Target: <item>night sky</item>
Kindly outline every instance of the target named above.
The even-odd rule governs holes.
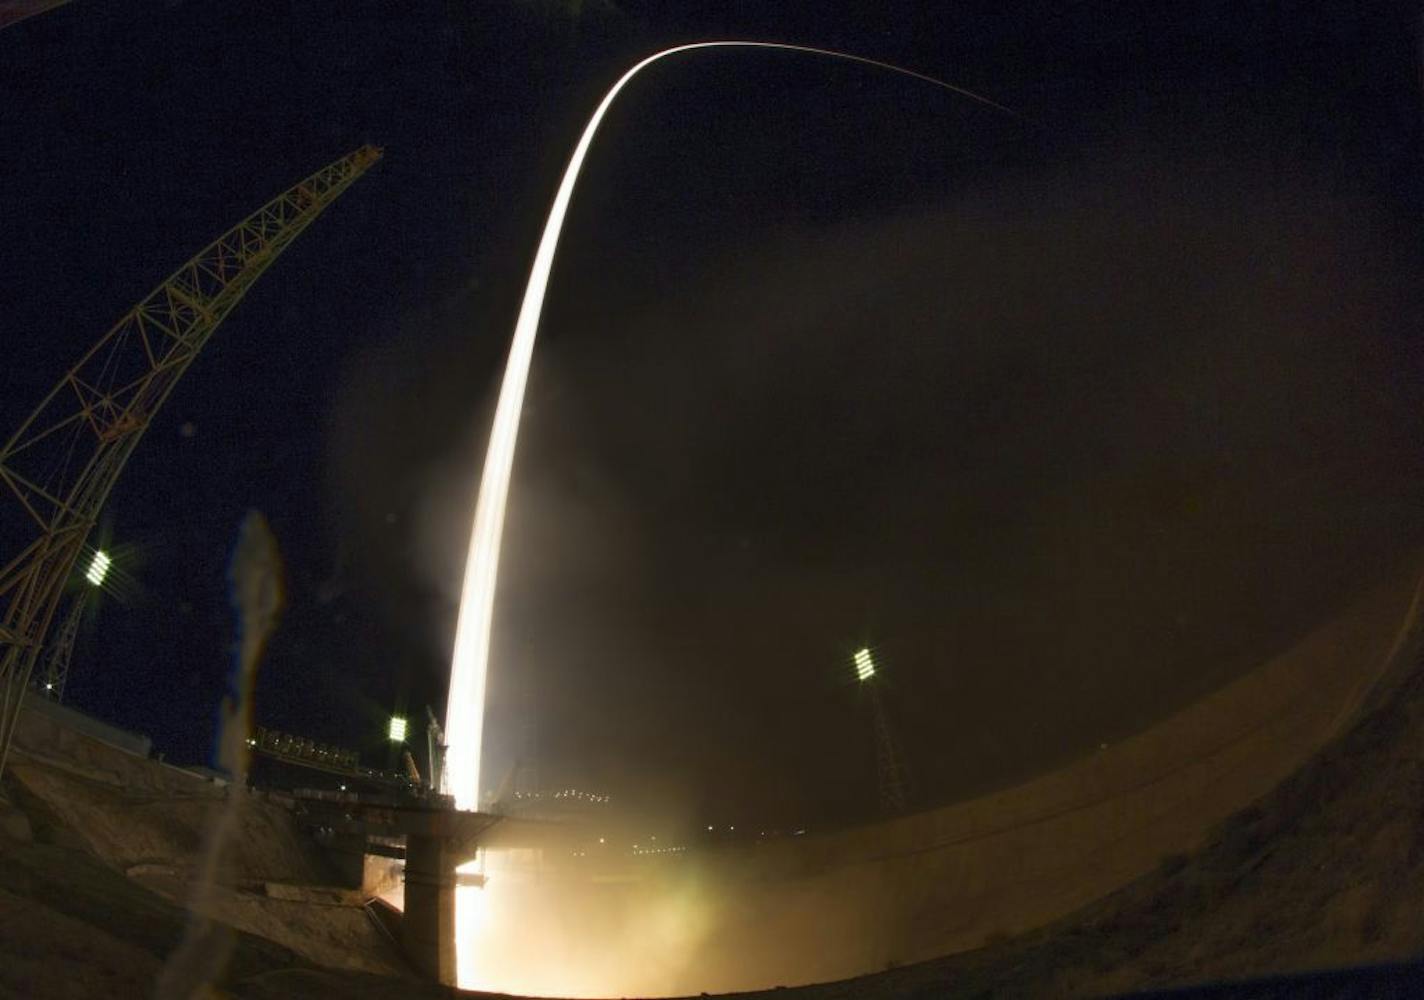
[[[583,786],[696,821],[819,826],[867,817],[876,805],[870,722],[848,656],[872,644],[921,804],[941,803],[1035,773],[1141,729],[1285,646],[1424,542],[1421,20],[1411,6],[1374,3],[935,4],[581,3],[74,3],[0,32],[1,425],[9,432],[88,345],[182,261],[270,197],[366,141],[387,155],[294,244],[228,319],[161,412],[115,490],[99,528],[122,572],[81,635],[68,693],[74,705],[150,735],[171,760],[207,761],[233,633],[224,569],[244,511],[265,512],[286,558],[289,605],[257,686],[257,722],[385,756],[385,718],[443,702],[459,579],[497,379],[543,214],[579,129],[605,88],[636,58],[674,42],[737,36],[839,48],[943,78],[1016,108],[1018,120],[892,75],[793,54],[722,52],[677,58],[644,75],[614,106],[576,193],[541,329],[511,493],[492,655],[486,785],[521,758],[549,784]]]

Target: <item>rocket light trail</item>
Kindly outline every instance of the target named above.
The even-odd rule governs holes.
[[[781,43],[746,41],[711,41],[674,46],[647,57],[628,70],[603,97],[586,126],[564,172],[539,243],[518,315],[491,431],[469,547],[452,659],[446,723],[448,745],[445,774],[458,809],[479,808],[480,761],[488,654],[503,525],[518,428],[532,352],[557,245],[578,176],[597,129],[617,94],[645,67],[674,54],[709,48],[760,48],[805,53],[863,64],[917,79],[1014,116],[1010,109],[979,95],[928,76],[881,61],[835,51]]]

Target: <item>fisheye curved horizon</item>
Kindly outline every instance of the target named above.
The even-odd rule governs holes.
[[[630,67],[605,94],[586,125],[566,167],[541,235],[516,322],[491,430],[468,551],[452,657],[445,730],[448,743],[444,772],[446,786],[459,809],[478,809],[487,666],[502,533],[518,429],[529,368],[548,283],[565,218],[585,157],[601,122],[620,91],[646,67],[669,56],[708,48],[750,48],[798,52],[858,63],[913,78],[1018,118],[1014,111],[986,97],[919,72],[863,56],[815,47],[764,41],[722,40],[682,44],[656,52]]]

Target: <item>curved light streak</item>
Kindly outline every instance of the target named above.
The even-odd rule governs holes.
[[[705,48],[759,48],[808,53],[868,65],[911,77],[1012,115],[1013,111],[987,98],[926,75],[888,63],[836,51],[789,44],[748,41],[710,41],[675,46],[653,54],[634,65],[607,92],[589,120],[568,163],[543,230],[518,315],[492,427],[468,553],[452,661],[446,720],[448,747],[446,760],[447,790],[453,794],[458,809],[479,808],[480,757],[483,728],[487,662],[502,532],[519,422],[532,352],[557,245],[580,170],[595,134],[612,102],[629,81],[650,64],[672,55]]]

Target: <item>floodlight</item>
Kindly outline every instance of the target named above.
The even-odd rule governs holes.
[[[863,648],[854,654],[854,663],[858,680],[863,681],[867,680],[875,674],[875,668],[871,653],[868,648]]]
[[[405,741],[407,733],[407,721],[404,717],[393,716],[390,721],[388,731],[388,737],[391,742],[401,743]]]
[[[101,550],[96,550],[90,565],[85,574],[85,579],[93,586],[101,586],[111,565],[111,557]]]

